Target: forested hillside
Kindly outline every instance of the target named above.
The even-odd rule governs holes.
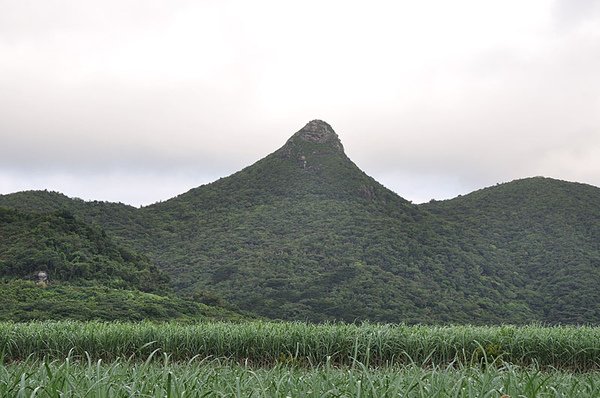
[[[481,190],[448,201],[434,202],[421,206],[450,222],[461,226],[465,240],[479,241],[487,259],[482,265],[482,275],[495,275],[506,281],[510,281],[516,286],[516,290],[506,290],[504,294],[524,302],[535,311],[535,318],[551,323],[562,322],[581,323],[596,322],[600,313],[600,290],[596,288],[600,282],[600,189],[589,185],[536,177],[516,181]]]
[[[206,316],[220,318],[226,318],[232,315],[228,311],[210,308],[204,305],[169,296],[171,289],[168,276],[160,270],[145,256],[117,244],[99,226],[89,226],[78,219],[66,209],[47,213],[30,213],[0,207],[0,296],[2,303],[0,310],[0,319],[20,320],[69,319],[139,320],[144,319],[200,319]]]
[[[360,170],[345,154],[336,132],[325,122],[313,121],[295,134],[280,149],[234,175],[197,188],[165,202],[138,209],[126,205],[75,200],[53,192],[29,192],[0,196],[0,205],[44,213],[64,208],[84,220],[102,227],[119,245],[144,254],[171,277],[174,291],[207,302],[228,301],[249,312],[274,318],[320,321],[325,320],[446,323],[600,323],[600,297],[596,288],[600,281],[600,189],[586,185],[541,178],[521,180],[482,190],[448,201],[414,205],[390,191]]]

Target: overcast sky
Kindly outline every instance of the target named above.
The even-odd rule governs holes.
[[[55,190],[76,197],[143,205],[162,200],[235,172],[274,151],[307,122],[315,118],[326,120],[338,133],[350,158],[363,170],[405,198],[416,202],[448,198],[500,182],[539,175],[600,185],[600,0],[500,0],[293,1],[55,0],[0,0],[0,194],[29,189]]]

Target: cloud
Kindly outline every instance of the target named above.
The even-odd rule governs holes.
[[[107,1],[96,3],[52,0],[41,2],[23,0],[0,2],[0,192],[30,187],[65,188],[78,197],[122,197],[137,203],[150,203],[165,198],[167,186],[171,195],[244,167],[278,148],[309,119],[326,119],[340,135],[348,153],[358,165],[402,195],[417,201],[451,196],[497,182],[539,174],[600,185],[600,163],[595,157],[600,138],[600,10],[594,1],[509,1],[493,3],[472,0],[420,2],[307,1],[293,4],[275,1]]]
[[[557,26],[560,30],[577,28],[583,24],[597,20],[600,15],[600,4],[594,0],[557,0],[555,4],[555,10],[554,12]]]

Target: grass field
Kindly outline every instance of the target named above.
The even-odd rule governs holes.
[[[445,327],[365,324],[360,325],[288,323],[254,321],[241,323],[216,323],[181,324],[75,322],[0,323],[0,396],[5,397],[107,397],[111,396],[176,397],[183,396],[326,397],[500,397],[505,394],[511,397],[600,397],[600,327],[516,327],[510,326],[490,327],[451,326]]]
[[[236,361],[269,366],[279,363],[315,366],[329,361],[337,365],[351,365],[356,360],[368,366],[408,364],[445,366],[450,363],[473,364],[497,359],[519,366],[535,366],[580,371],[600,369],[600,327],[544,327],[538,326],[516,327],[511,326],[491,327],[454,326],[443,327],[366,324],[317,324],[254,321],[239,323],[215,322],[211,323],[179,324],[76,322],[0,323],[0,353],[6,361],[18,361],[33,356],[39,358],[62,359],[70,355],[108,360],[119,358],[147,358],[152,352],[167,353],[173,361],[185,361],[195,357],[204,358],[225,358]]]
[[[557,371],[543,372],[533,369],[508,366],[497,368],[466,367],[436,368],[425,369],[415,365],[369,369],[360,364],[350,367],[338,367],[327,365],[306,368],[283,365],[255,368],[213,360],[187,363],[115,361],[105,364],[101,361],[93,362],[76,362],[65,360],[56,362],[30,361],[0,367],[0,397],[130,397],[370,397],[500,397],[504,394],[513,397],[600,397],[600,373],[574,374]]]

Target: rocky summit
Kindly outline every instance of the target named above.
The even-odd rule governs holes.
[[[309,142],[324,144],[328,144],[342,152],[345,150],[338,136],[329,124],[321,120],[313,120],[308,123],[300,130],[290,138],[290,142],[298,139]]]

